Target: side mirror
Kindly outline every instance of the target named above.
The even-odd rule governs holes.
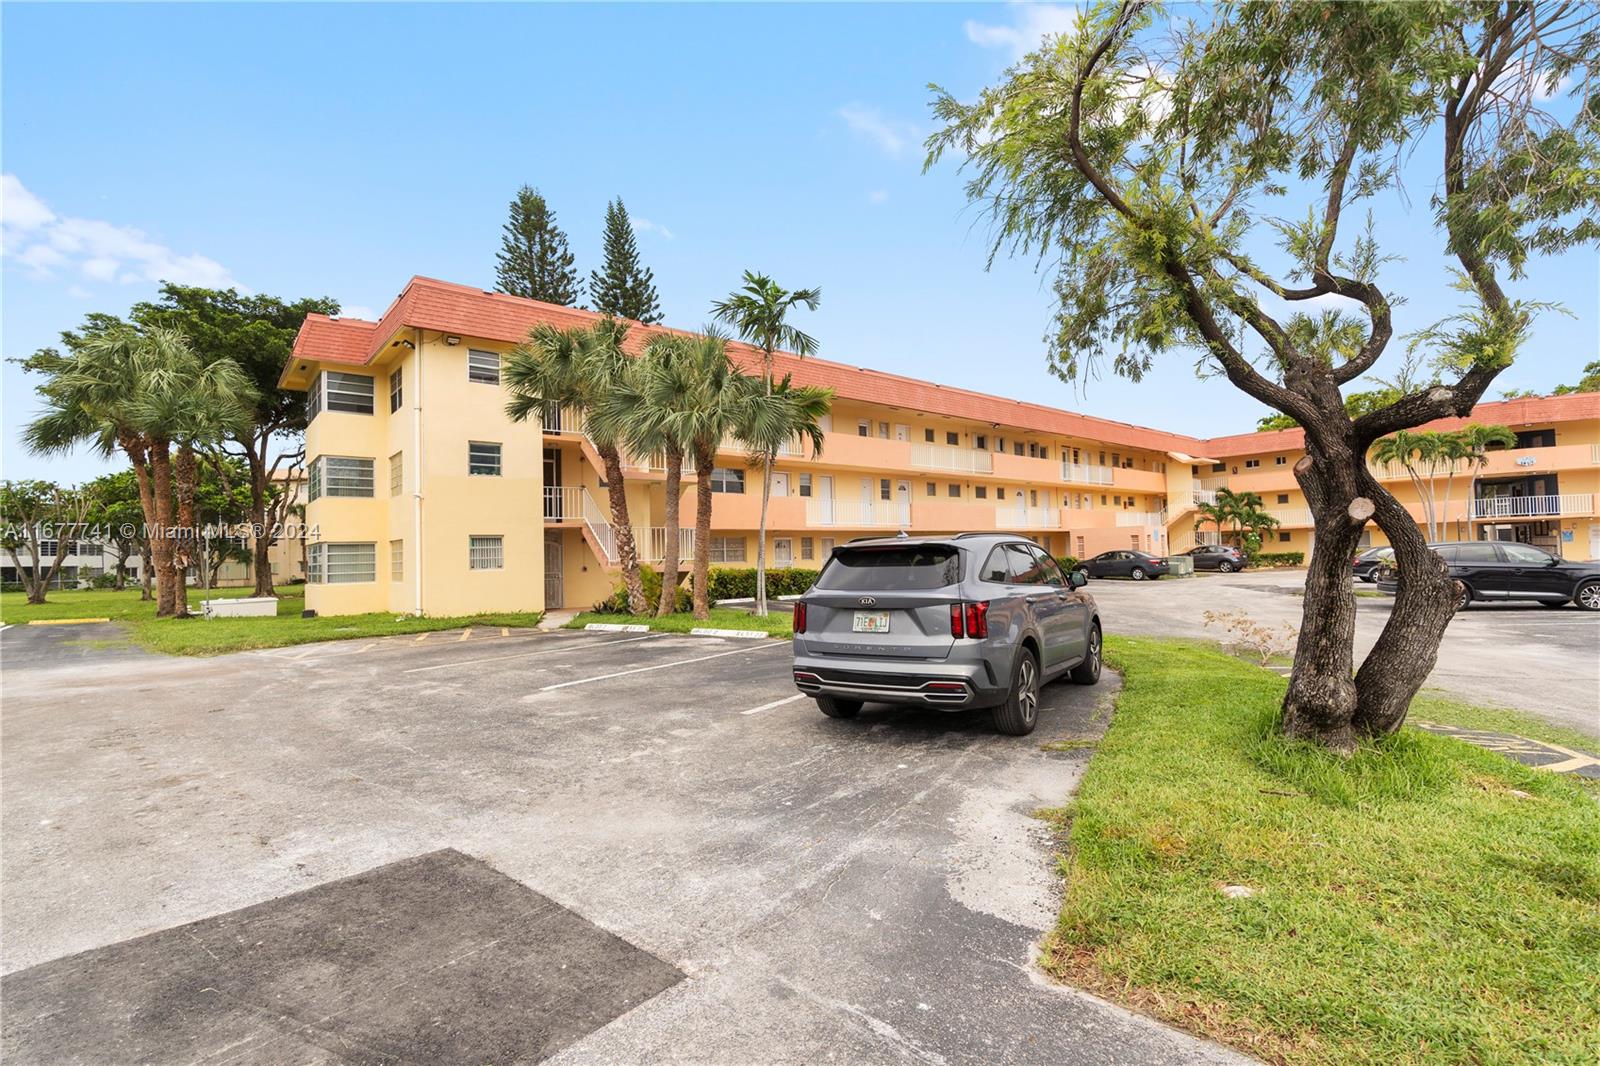
[[[1088,576],[1086,572],[1080,569],[1075,569],[1069,575],[1069,585],[1073,588],[1081,588],[1087,585],[1088,581]]]

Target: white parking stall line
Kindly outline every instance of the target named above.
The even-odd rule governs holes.
[[[752,715],[807,698],[807,694],[799,693],[788,697],[774,701],[740,712],[744,716]]]
[[[776,648],[788,649],[791,645],[787,642],[774,642],[764,648],[742,648],[701,656],[626,670],[598,676],[543,686],[539,691],[549,691],[641,673],[694,663],[737,654],[744,654]]]
[[[406,674],[487,663],[506,660],[556,654],[567,654],[574,650],[632,643],[643,640],[653,639],[658,635],[653,633],[642,637],[634,637],[618,640],[591,641],[579,642],[574,640],[557,638],[564,647],[554,648],[543,648],[539,650],[449,662],[407,669],[401,672]]]

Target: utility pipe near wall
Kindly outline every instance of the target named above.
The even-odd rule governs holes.
[[[414,559],[415,581],[415,598],[414,615],[421,617],[424,613],[423,591],[424,587],[423,512],[423,497],[422,488],[425,465],[423,459],[422,418],[423,372],[423,338],[421,328],[416,328],[415,333],[415,372],[413,413],[414,457],[414,544],[412,555]]]

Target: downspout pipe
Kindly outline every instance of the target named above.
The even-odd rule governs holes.
[[[414,331],[415,341],[415,373],[413,409],[414,469],[413,475],[414,521],[414,570],[415,593],[413,614],[418,617],[424,616],[424,571],[426,554],[423,545],[424,522],[423,517],[423,477],[425,469],[422,429],[423,358],[423,339],[421,329],[417,327]]]

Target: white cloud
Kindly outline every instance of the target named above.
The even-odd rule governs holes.
[[[1082,9],[1075,5],[1013,3],[1007,6],[1013,17],[1009,23],[996,25],[967,20],[963,27],[969,40],[981,47],[1007,49],[1015,60],[1038,48],[1045,37],[1077,32]]]
[[[379,316],[373,309],[365,305],[341,303],[339,317],[371,321],[375,321]]]
[[[642,217],[631,216],[631,224],[636,233],[655,233],[667,240],[674,239],[673,231],[664,226]]]
[[[75,271],[84,280],[96,282],[172,282],[218,288],[239,287],[227,269],[214,260],[199,254],[180,254],[137,229],[100,220],[57,216],[43,201],[26,189],[14,174],[0,175],[0,233],[4,256],[13,259],[36,277],[45,278]]]
[[[892,157],[899,157],[908,150],[919,147],[924,137],[923,129],[913,122],[888,118],[877,109],[858,103],[852,103],[840,108],[837,113],[851,130],[874,144],[883,153]]]
[[[867,196],[869,203],[876,205],[880,205],[886,203],[889,198],[889,192],[884,189],[877,189],[869,192]]]

